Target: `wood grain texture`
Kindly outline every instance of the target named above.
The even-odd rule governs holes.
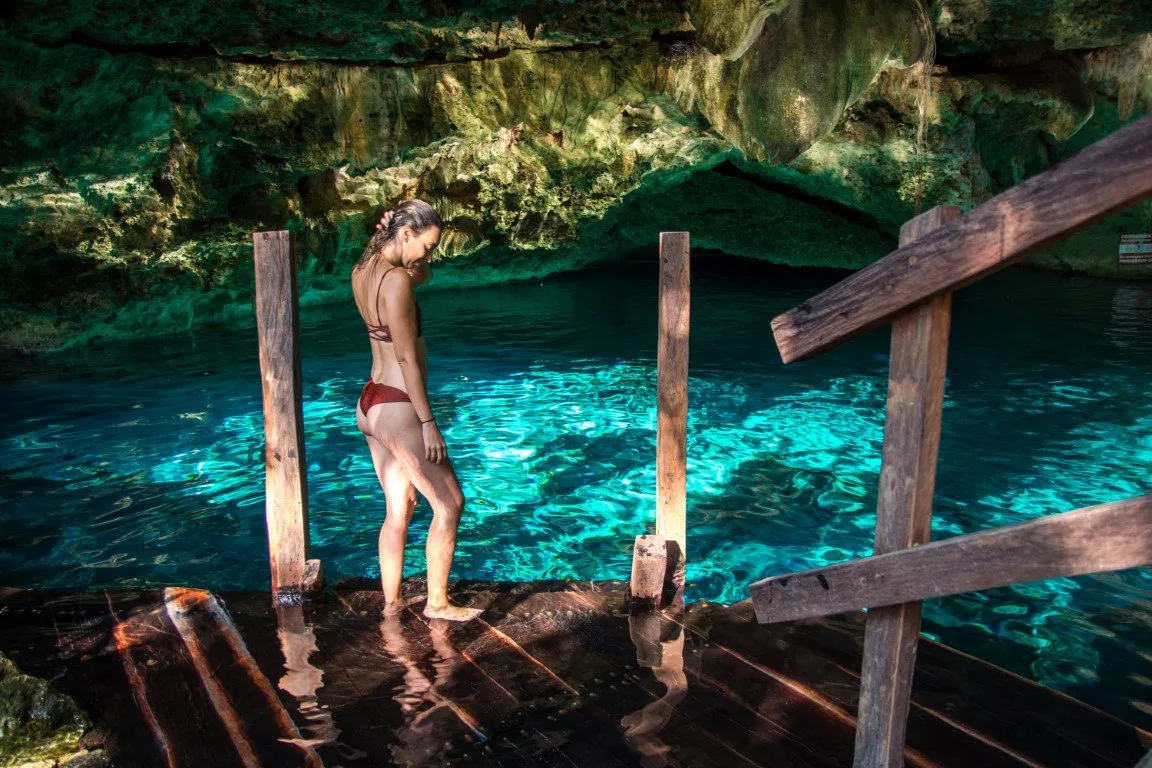
[[[1071,158],[993,198],[931,234],[891,254],[772,321],[772,327],[782,359],[787,363],[817,355],[940,293],[954,291],[1067,236],[1089,224],[1152,195],[1152,115],[1119,130]]]
[[[892,327],[889,384],[874,554],[882,554],[928,543],[939,441],[951,310],[951,294],[943,294],[896,317]],[[920,602],[885,607],[868,615],[854,761],[857,768],[898,768],[902,763],[920,620]],[[959,216],[958,207],[936,207],[902,226],[900,243],[903,247]]]
[[[486,607],[481,622],[449,623],[423,620],[418,606],[386,619],[378,585],[362,578],[332,588],[329,600],[298,606],[274,606],[265,592],[173,596],[167,603],[160,591],[64,592],[31,590],[8,597],[0,627],[0,650],[28,673],[58,683],[88,712],[97,713],[109,760],[117,766],[164,766],[167,760],[140,716],[139,686],[129,679],[111,640],[128,653],[178,762],[198,766],[235,766],[240,760],[184,642],[188,637],[242,721],[241,728],[262,767],[306,765],[300,746],[311,746],[325,765],[632,766],[656,762],[705,768],[751,765],[824,768],[851,765],[864,623],[859,614],[826,621],[761,626],[752,621],[752,606],[694,603],[682,612],[631,613],[624,584],[607,582],[455,583],[457,603]],[[905,762],[910,766],[1131,768],[1143,757],[1152,736],[1061,694],[928,640],[921,640]],[[675,702],[667,695],[677,686],[678,670],[687,678],[687,695]],[[303,743],[283,727],[281,707],[292,717]],[[405,582],[405,597],[416,601],[425,584]],[[169,611],[181,613],[182,634],[169,618]]]
[[[918,547],[813,570],[765,579],[750,586],[757,618],[762,623],[797,620],[993,588],[1023,582],[1131,568],[1152,563],[1152,496],[1143,496],[1049,516],[1029,522],[955,537]]]
[[[300,377],[299,332],[295,250],[290,231],[255,232],[253,236],[256,288],[256,303],[265,424],[266,492],[266,511],[273,594],[299,590],[304,580],[309,548],[308,518]]]
[[[659,601],[664,591],[664,585],[668,555],[666,539],[658,535],[640,535],[635,540],[630,586],[631,599],[635,601],[655,603]]]
[[[684,560],[686,549],[686,443],[687,431],[690,292],[689,232],[661,232],[660,239],[658,373],[657,486],[657,513],[656,534],[669,540],[668,557],[676,557],[673,579],[678,586],[683,584]]]
[[[163,591],[165,612],[185,645],[190,662],[204,688],[220,721],[224,726],[244,766],[291,765],[303,768],[322,768],[323,763],[313,748],[302,740],[301,735],[273,688],[252,657],[233,621],[213,594],[200,590],[170,586]]]

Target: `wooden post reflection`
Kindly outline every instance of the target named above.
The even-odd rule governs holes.
[[[625,741],[634,752],[641,756],[641,763],[646,768],[654,768],[670,764],[669,746],[659,737],[687,693],[687,680],[684,670],[684,653],[685,635],[680,626],[666,620],[658,612],[640,611],[629,615],[629,631],[637,653],[637,665],[651,669],[653,676],[667,688],[664,695],[637,711],[621,718]],[[662,641],[661,636],[666,631],[671,631],[674,636],[670,639]]]
[[[304,618],[302,605],[277,605],[278,635],[285,662],[285,671],[277,687],[297,699],[298,712],[307,725],[302,725],[302,738],[290,740],[302,746],[313,747],[324,745],[338,745],[343,756],[349,759],[366,756],[366,752],[349,748],[337,741],[340,731],[335,725],[332,714],[319,704],[318,692],[323,686],[323,671],[310,663],[310,657],[318,648],[313,628]]]

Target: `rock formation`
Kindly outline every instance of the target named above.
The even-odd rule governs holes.
[[[305,302],[346,296],[346,277],[380,211],[409,195],[433,201],[448,223],[442,248],[449,261],[436,283],[458,285],[537,276],[652,246],[660,229],[689,229],[695,245],[786,263],[859,267],[892,249],[899,224],[920,209],[947,202],[969,207],[1084,147],[1148,110],[1152,95],[1152,9],[1137,3],[962,1],[923,7],[915,0],[582,0],[470,0],[372,5],[341,0],[249,3],[163,0],[146,8],[116,0],[47,3],[24,0],[0,18],[0,346],[37,349],[103,336],[142,334],[251,314],[251,231],[287,227],[299,235]],[[1115,265],[1116,229],[1152,230],[1152,208],[1145,204],[1033,259],[1043,266],[1110,275],[1147,275],[1148,268]]]

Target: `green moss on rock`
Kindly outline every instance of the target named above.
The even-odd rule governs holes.
[[[1152,35],[1143,11],[1095,8],[1083,0],[1049,6],[970,0],[934,5],[943,56],[931,70],[931,93],[923,92],[918,61],[932,51],[923,6],[914,0],[646,0],[622,6],[602,0],[544,3],[503,0],[373,6],[348,2],[178,3],[166,1],[143,11],[114,0],[21,3],[0,29],[0,151],[0,306],[4,307],[0,344],[35,350],[99,336],[142,335],[209,321],[228,322],[251,314],[251,231],[283,227],[298,234],[305,301],[346,298],[345,280],[381,210],[411,195],[429,199],[447,220],[440,285],[536,276],[606,258],[599,237],[653,243],[658,226],[688,230],[711,247],[784,263],[865,264],[915,211],[946,202],[969,208],[1146,111],[1152,98]],[[1101,273],[1103,236],[1094,234],[1034,263]],[[730,210],[712,206],[702,220],[689,191],[706,182]],[[1098,226],[1139,227],[1139,214]],[[789,233],[769,241],[754,236],[757,227]],[[1077,43],[1114,47],[1054,54]],[[650,233],[624,222],[641,210]],[[1002,38],[1013,28],[1023,42],[1010,50]],[[754,186],[754,207],[733,189]],[[923,142],[917,136],[922,105],[926,116]]]
[[[0,768],[28,765],[54,766],[65,759],[85,752],[78,741],[90,725],[88,719],[69,698],[55,691],[47,682],[21,673],[14,663],[0,654]]]

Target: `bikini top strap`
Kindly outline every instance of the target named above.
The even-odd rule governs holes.
[[[380,320],[379,307],[379,299],[382,288],[383,281],[387,274],[394,269],[399,268],[396,266],[392,266],[382,274],[378,283],[377,296],[375,303],[377,319],[377,327],[384,327]]]

